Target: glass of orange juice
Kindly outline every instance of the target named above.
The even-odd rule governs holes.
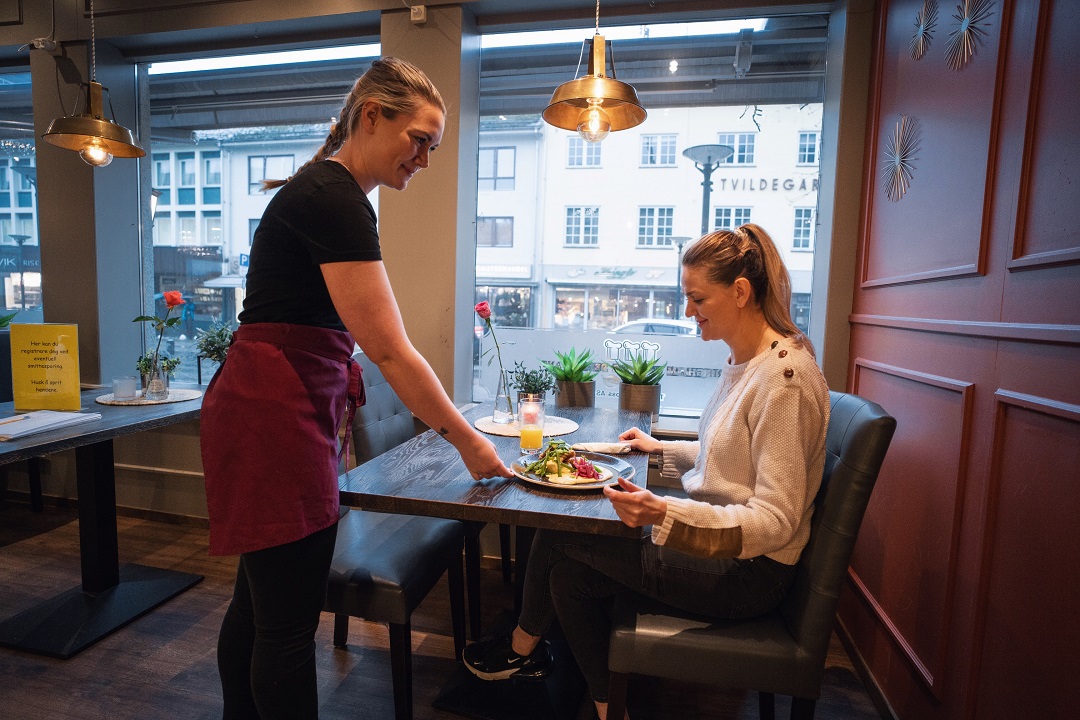
[[[520,435],[520,449],[523,454],[539,451],[543,444],[543,430],[545,415],[544,403],[540,401],[523,400],[519,402],[519,408],[518,419]]]

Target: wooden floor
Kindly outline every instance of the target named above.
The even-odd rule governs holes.
[[[0,647],[0,717],[27,720],[118,720],[130,718],[220,718],[221,706],[215,656],[216,635],[232,589],[236,559],[208,557],[206,529],[121,517],[118,522],[121,560],[206,575],[205,581],[69,660],[56,660]],[[40,514],[31,513],[24,504],[0,505],[0,619],[8,617],[79,583],[78,522],[72,509],[48,507]],[[348,650],[332,648],[332,616],[325,615],[317,637],[321,717],[329,720],[393,718],[386,627],[353,619]],[[416,720],[449,720],[459,717],[432,708],[432,701],[455,666],[444,580],[413,615],[413,654]],[[668,681],[641,679],[633,683],[630,701],[633,720],[757,719],[756,694],[725,693]],[[880,718],[835,637],[822,697],[818,704],[818,720],[866,720]],[[485,622],[489,623],[513,601],[497,570],[484,572],[483,603]],[[577,720],[593,718],[589,702],[583,700]],[[784,700],[777,698],[782,716],[786,715]]]

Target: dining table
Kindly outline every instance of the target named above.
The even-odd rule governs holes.
[[[201,392],[186,391],[183,401],[140,404],[106,405],[95,402],[99,397],[111,397],[104,388],[87,388],[80,393],[81,412],[101,414],[98,419],[0,442],[0,466],[74,449],[78,505],[81,583],[0,622],[0,646],[66,659],[203,580],[201,575],[132,563],[119,563],[113,439],[198,418],[201,410]],[[11,417],[15,411],[13,402],[0,403],[0,418]]]
[[[474,480],[454,447],[434,430],[428,430],[344,474],[339,479],[341,505],[372,511],[457,519],[475,527],[491,523],[516,527],[515,574],[518,580],[516,610],[520,605],[521,584],[533,533],[539,528],[639,538],[643,531],[623,524],[600,489],[551,486],[519,477]],[[549,639],[556,662],[549,677],[542,683],[484,682],[471,675],[460,663],[436,699],[435,707],[469,717],[516,720],[573,718],[585,684],[556,628]],[[569,443],[614,443],[622,431],[635,426],[650,432],[650,413],[610,408],[548,407],[545,430],[577,427],[556,437]],[[633,451],[615,456],[621,475],[642,488],[647,486],[649,454]],[[508,468],[521,458],[518,436],[511,429],[488,435]],[[490,428],[491,402],[463,406],[462,413],[472,424]]]

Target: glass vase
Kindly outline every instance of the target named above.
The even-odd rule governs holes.
[[[143,395],[144,399],[158,401],[167,400],[169,395],[169,375],[164,369],[159,358],[155,358],[151,371],[143,377],[144,385],[144,391]]]
[[[508,375],[503,371],[499,371],[499,380],[495,395],[495,402],[492,417],[492,421],[497,424],[511,424],[515,419],[514,412],[510,392]]]

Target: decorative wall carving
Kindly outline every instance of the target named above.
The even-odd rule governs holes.
[[[891,201],[899,201],[907,191],[913,176],[914,167],[913,163],[914,153],[918,151],[914,120],[906,116],[901,116],[892,135],[886,139],[885,155],[887,159],[882,174],[882,190]]]
[[[964,0],[957,7],[957,12],[953,16],[959,25],[950,33],[946,42],[945,53],[947,64],[954,70],[961,70],[976,53],[978,45],[985,41],[988,33],[984,28],[990,26],[988,19],[992,12],[993,4],[992,0]]]
[[[937,20],[937,0],[924,0],[923,5],[916,15],[915,22],[916,30],[911,40],[910,49],[913,60],[920,60],[929,48],[932,40]]]

